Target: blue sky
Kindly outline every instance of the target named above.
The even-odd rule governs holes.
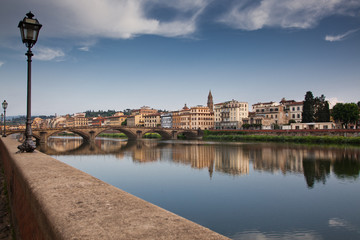
[[[22,44],[17,24],[30,9],[43,26],[37,44],[32,49],[34,53],[32,73],[32,115],[77,113],[87,110],[98,110],[138,108],[144,105],[159,109],[176,110],[181,109],[186,102],[188,106],[206,105],[208,91],[212,91],[215,103],[234,99],[252,104],[265,101],[279,101],[283,98],[303,101],[306,91],[312,91],[315,96],[325,95],[330,102],[360,102],[360,1],[353,0],[175,0],[0,0],[0,80],[0,100],[6,99],[9,103],[7,115],[26,115],[26,47]]]

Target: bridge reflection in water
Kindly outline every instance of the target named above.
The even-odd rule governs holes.
[[[332,171],[339,179],[351,178],[349,179],[358,179],[360,170],[360,148],[354,148],[324,147],[313,146],[276,144],[263,143],[265,144],[219,143],[196,141],[187,141],[171,140],[167,141],[151,140],[145,140],[129,141],[125,139],[114,139],[98,138],[92,143],[84,142],[82,138],[66,137],[51,137],[47,144],[42,144],[37,148],[46,154],[55,156],[62,155],[113,155],[120,159],[124,158],[124,154],[130,154],[134,162],[141,163],[160,161],[170,161],[190,166],[197,169],[207,168],[211,179],[214,172],[224,173],[230,175],[237,176],[247,174],[251,171],[250,164],[254,171],[287,174],[303,174],[308,187],[312,188],[315,183],[326,183]]]

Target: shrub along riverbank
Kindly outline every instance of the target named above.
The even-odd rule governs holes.
[[[99,137],[114,138],[129,138],[123,133],[102,133],[98,135]]]
[[[217,131],[219,132],[204,131],[203,141],[204,140],[230,141],[253,141],[276,142],[284,142],[307,143],[318,143],[341,144],[360,144],[360,137],[353,137],[331,136],[284,136],[262,135],[246,135],[246,133],[240,131],[232,132],[227,132]]]

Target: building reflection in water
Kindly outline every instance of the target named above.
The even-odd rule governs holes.
[[[236,176],[249,174],[250,168],[256,171],[261,171],[273,173],[292,174],[302,174],[309,188],[314,187],[315,183],[321,183],[325,184],[332,171],[336,177],[342,179],[355,179],[359,177],[360,167],[360,148],[316,147],[301,145],[274,144],[260,143],[253,144],[247,143],[216,143],[197,141],[165,141],[149,140],[131,141],[115,139],[96,139],[95,143],[91,144],[84,143],[81,138],[51,138],[46,146],[41,145],[40,150],[50,155],[91,155],[98,154],[102,155],[111,154],[122,160],[125,156],[131,156],[134,162],[143,163],[161,161],[170,161],[190,166],[197,169],[208,169],[211,178],[215,172]]]

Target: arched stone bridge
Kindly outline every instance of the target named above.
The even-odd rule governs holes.
[[[95,138],[100,134],[106,131],[111,130],[116,130],[125,134],[130,140],[134,140],[142,138],[146,133],[156,133],[160,134],[163,139],[177,139],[178,135],[182,134],[186,136],[186,138],[191,139],[202,138],[202,131],[200,130],[183,129],[165,128],[156,128],[138,127],[116,126],[103,126],[101,127],[75,127],[55,128],[51,128],[33,129],[32,132],[34,138],[41,143],[46,143],[48,138],[53,135],[63,132],[71,132],[76,134],[82,137],[84,141],[89,143],[94,142]],[[8,130],[5,132],[9,135],[15,133],[24,133],[26,130]]]

